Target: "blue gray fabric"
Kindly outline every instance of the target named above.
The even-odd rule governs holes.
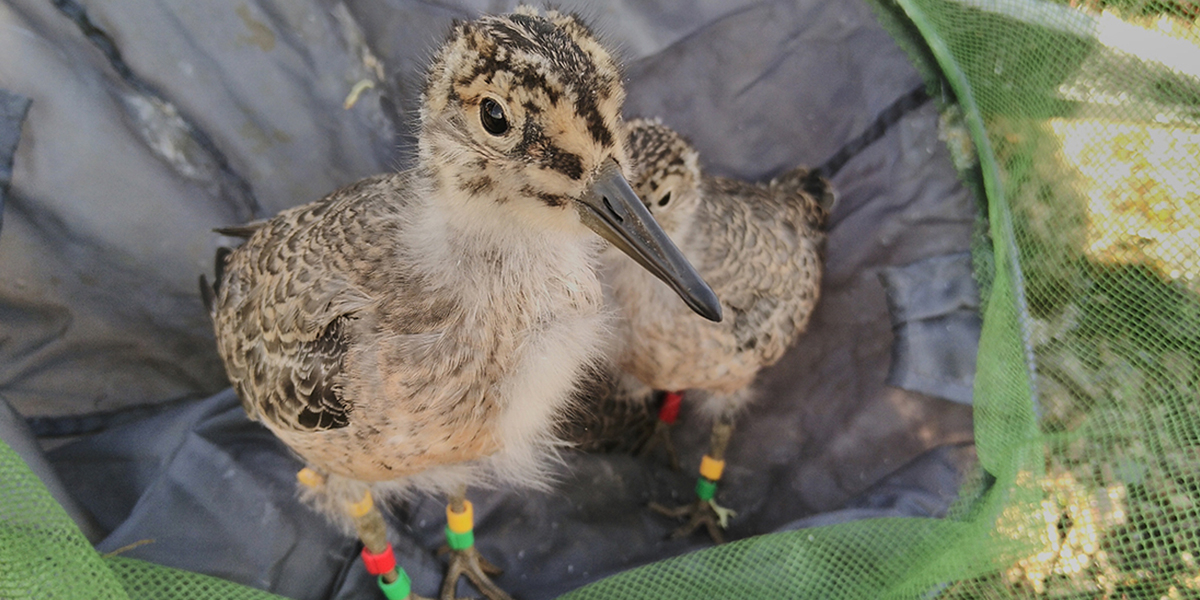
[[[247,420],[234,393],[227,390],[208,399],[173,407],[154,417],[122,425],[50,452],[51,460],[85,511],[107,535],[96,546],[101,553],[125,549],[121,555],[214,575],[298,599],[373,597],[375,583],[359,563],[357,541],[334,530],[295,496],[295,473],[302,465],[266,429]],[[498,583],[522,599],[551,598],[609,574],[709,545],[705,537],[667,540],[674,524],[651,514],[643,507],[651,499],[685,502],[695,476],[627,456],[571,453],[557,469],[558,486],[551,493],[509,489],[470,491],[476,514],[476,540],[482,553],[506,571]],[[881,516],[936,517],[943,515],[973,462],[973,446],[961,444],[935,448],[848,501],[843,509],[780,524],[775,531]],[[419,592],[434,594],[443,569],[433,550],[444,544],[444,499],[420,495],[388,516],[390,541]],[[459,595],[473,595],[464,583]]]
[[[30,102],[28,98],[0,89],[0,229],[2,229],[4,204],[12,179],[12,165],[17,144],[20,138],[21,130]]]
[[[902,266],[883,269],[880,274],[885,287],[895,335],[892,350],[892,361],[887,384],[964,404],[971,404],[976,361],[982,324],[978,289],[973,275],[971,253],[963,253],[933,257]]]

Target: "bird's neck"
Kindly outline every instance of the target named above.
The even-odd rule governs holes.
[[[600,286],[595,270],[601,239],[585,229],[581,232],[563,228],[531,226],[497,205],[472,206],[471,201],[483,201],[477,198],[448,200],[435,192],[424,205],[413,241],[413,256],[420,256],[420,268],[444,289],[456,290],[460,297],[484,303],[495,302],[500,298],[524,298],[535,305],[548,298],[572,297],[584,304],[599,304]]]

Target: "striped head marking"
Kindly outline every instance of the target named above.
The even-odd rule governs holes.
[[[564,209],[583,194],[606,159],[625,164],[620,112],[624,97],[618,65],[586,26],[572,15],[520,7],[514,13],[457,23],[429,69],[424,94],[421,121],[421,151],[425,164],[433,169],[442,188],[470,202],[478,198],[504,203],[519,199],[525,204]]]
[[[698,198],[702,175],[700,170],[698,153],[685,138],[656,119],[636,119],[626,123],[627,140],[632,168],[631,185],[653,215],[660,219],[687,206],[694,206]]]

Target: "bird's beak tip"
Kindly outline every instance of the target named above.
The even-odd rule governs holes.
[[[712,321],[719,322],[723,316],[717,296],[661,228],[629,185],[615,160],[609,159],[598,174],[589,191],[581,200],[580,213],[584,223],[669,286],[698,314]]]

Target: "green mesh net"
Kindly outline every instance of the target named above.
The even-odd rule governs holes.
[[[1185,0],[1080,0],[1071,4],[1019,0],[877,0],[878,15],[937,90],[945,81],[943,133],[966,180],[987,200],[974,259],[986,306],[975,390],[976,443],[981,466],[947,519],[878,519],[751,538],[635,569],[574,591],[567,598],[979,598],[1025,596],[1064,598],[1200,598],[1200,182],[1200,7]],[[266,598],[270,595],[206,577],[96,553],[14,453],[0,443],[0,598]]]
[[[7,600],[27,599],[100,600],[158,600],[181,599],[210,600],[267,600],[281,597],[211,577],[115,556],[105,556],[96,552],[66,513],[15,451],[0,441],[0,529],[0,598]]]

